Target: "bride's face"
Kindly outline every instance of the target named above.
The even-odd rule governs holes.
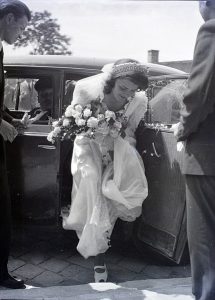
[[[112,90],[112,94],[116,100],[120,101],[124,101],[126,103],[128,98],[131,97],[133,97],[135,93],[138,89],[138,86],[127,78],[117,78],[115,82],[115,84]]]

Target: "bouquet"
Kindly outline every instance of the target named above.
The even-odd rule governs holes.
[[[103,104],[99,100],[95,100],[90,103],[84,106],[77,104],[75,106],[71,105],[68,106],[63,116],[58,120],[52,123],[53,130],[48,134],[47,140],[53,143],[57,140],[69,140],[74,141],[75,137],[80,134],[85,136],[89,138],[95,139],[97,133],[104,135],[109,135],[115,138],[119,136],[125,137],[125,130],[127,126],[127,119],[124,113],[126,111],[122,110],[116,113],[105,108]]]

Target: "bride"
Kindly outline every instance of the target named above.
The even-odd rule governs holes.
[[[130,59],[121,59],[110,65],[103,67],[103,73],[83,79],[77,82],[73,95],[72,106],[80,105],[85,106],[96,99],[100,100],[101,106],[104,111],[121,112],[127,121],[124,137],[101,133],[98,132],[95,139],[91,139],[83,135],[78,135],[74,142],[73,154],[71,168],[73,178],[72,199],[70,211],[67,215],[63,214],[63,228],[69,230],[75,230],[79,239],[77,249],[84,258],[91,256],[95,256],[94,267],[94,272],[95,282],[107,281],[108,274],[104,258],[104,254],[110,246],[110,237],[117,218],[128,221],[133,221],[141,214],[142,204],[148,193],[147,181],[145,176],[143,162],[135,148],[135,131],[140,121],[144,116],[146,110],[147,102],[144,92],[148,85],[148,79],[146,73],[146,68],[137,61]]]

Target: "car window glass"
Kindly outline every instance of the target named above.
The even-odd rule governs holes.
[[[11,110],[14,110],[29,111],[34,108],[39,106],[38,99],[38,94],[36,90],[34,89],[34,85],[37,80],[38,79],[27,78],[21,79],[23,78],[14,79],[16,78],[7,78],[5,81],[5,88],[4,103],[7,108]]]
[[[11,115],[15,118],[22,118],[22,117],[26,111],[30,118],[34,118],[32,124],[49,124],[53,114],[54,92],[54,87],[52,79],[50,76],[43,76],[38,78],[7,78],[5,81],[5,98],[4,103],[5,107],[9,109]]]
[[[149,95],[149,109],[148,116],[149,120],[146,120],[153,123],[172,124],[179,122],[180,116],[180,112],[181,108],[187,81],[183,79],[176,79],[178,80],[173,80],[159,81],[151,83],[148,93]]]

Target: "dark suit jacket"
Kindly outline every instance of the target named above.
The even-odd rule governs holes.
[[[8,122],[11,123],[13,118],[10,114],[9,110],[4,106],[4,74],[3,57],[3,47],[2,50],[0,52],[0,124],[2,119],[3,119]]]
[[[1,121],[3,117],[4,100],[4,75],[3,58],[3,47],[2,50],[0,52],[0,124],[1,122]]]
[[[184,164],[183,171],[185,174],[198,175],[215,175],[215,18],[206,22],[200,29],[197,38],[195,47],[193,63],[190,77],[188,81],[188,87],[183,101],[184,103],[181,113],[181,120],[177,135],[177,140],[182,141],[186,140],[186,148],[184,156]]]

